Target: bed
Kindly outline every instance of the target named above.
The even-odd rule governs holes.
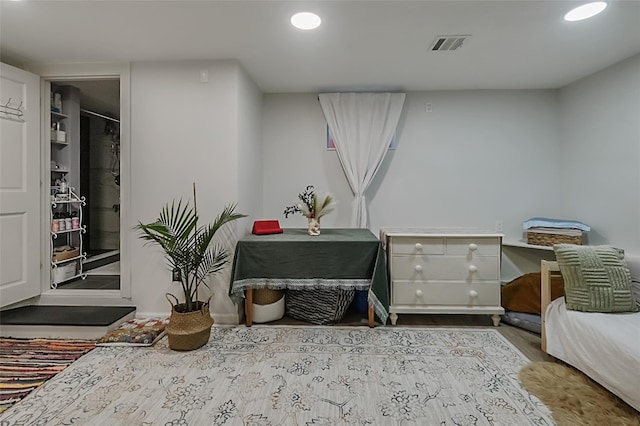
[[[581,312],[567,309],[564,296],[551,301],[550,290],[551,277],[561,273],[557,262],[542,260],[541,267],[542,349],[550,355],[571,365],[584,373],[636,409],[640,411],[640,312],[612,313]],[[637,277],[640,270],[640,259],[636,262],[627,262],[631,271],[636,286],[640,288],[640,281]],[[636,300],[640,300],[640,294],[634,293]]]

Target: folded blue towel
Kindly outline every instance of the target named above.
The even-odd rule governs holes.
[[[572,228],[579,229],[586,232],[590,231],[590,226],[578,221],[556,219],[539,217],[533,217],[524,222],[523,223],[523,229],[528,229],[536,227],[557,228]]]

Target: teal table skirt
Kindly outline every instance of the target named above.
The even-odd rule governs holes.
[[[284,233],[267,235],[249,235],[239,241],[236,246],[229,292],[231,296],[243,296],[246,288],[292,289],[297,290],[327,288],[334,288],[368,290],[368,302],[383,325],[388,318],[389,290],[385,254],[381,242],[367,229],[350,229],[327,228],[321,230],[321,236],[309,236],[306,229],[284,229]]]

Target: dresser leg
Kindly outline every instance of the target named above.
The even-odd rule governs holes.
[[[493,326],[498,326],[500,322],[501,316],[497,314],[495,314],[491,316],[491,318],[493,322]]]
[[[253,290],[252,288],[248,288],[246,289],[245,298],[245,309],[246,325],[250,327],[251,325],[252,327],[252,320],[253,298]]]
[[[391,324],[395,326],[398,318],[398,315],[396,313],[392,313],[389,315],[390,321],[391,319]]]

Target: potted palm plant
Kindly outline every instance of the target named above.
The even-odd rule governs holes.
[[[172,306],[171,315],[166,329],[170,348],[176,350],[190,350],[199,348],[208,341],[213,320],[209,310],[210,297],[206,301],[198,299],[201,285],[208,287],[206,280],[208,276],[221,270],[229,262],[229,253],[221,246],[212,242],[215,234],[224,224],[246,216],[235,212],[235,204],[227,205],[211,224],[199,227],[196,203],[196,190],[194,182],[194,202],[192,208],[187,201],[184,205],[182,200],[165,205],[156,221],[147,224],[139,223],[136,227],[140,232],[140,237],[149,244],[161,246],[174,280],[181,283],[184,302],[180,302],[178,297],[169,293],[165,294]]]

